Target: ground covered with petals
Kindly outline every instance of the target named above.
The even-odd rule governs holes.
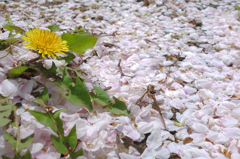
[[[55,32],[60,35],[64,32],[72,31],[81,26],[98,39],[93,49],[89,49],[80,57],[77,53],[71,68],[76,69],[82,69],[87,89],[92,89],[95,84],[103,89],[110,87],[106,92],[124,102],[133,115],[129,116],[116,116],[107,110],[95,105],[91,114],[86,108],[76,106],[61,96],[62,90],[39,75],[28,80],[23,78],[7,79],[6,73],[15,66],[18,61],[36,59],[37,54],[26,48],[21,43],[12,47],[12,55],[0,50],[0,83],[0,95],[5,96],[11,95],[12,102],[19,102],[23,105],[16,111],[21,120],[20,133],[22,139],[34,134],[34,140],[29,148],[32,158],[43,159],[61,158],[61,154],[57,152],[50,139],[50,135],[54,133],[51,129],[38,122],[27,110],[40,110],[36,103],[33,94],[39,81],[45,84],[51,96],[48,102],[56,109],[70,108],[60,114],[63,124],[64,133],[68,134],[74,125],[76,125],[78,144],[76,150],[82,148],[84,155],[78,158],[118,159],[151,159],[158,158],[162,159],[175,158],[189,159],[194,158],[203,159],[220,158],[240,159],[240,122],[240,40],[239,36],[240,26],[240,11],[235,8],[240,4],[237,0],[161,0],[149,1],[150,5],[144,5],[144,1],[128,0],[68,0],[68,2],[37,0],[22,0],[18,2],[14,1],[1,2],[0,26],[5,25],[6,15],[9,15],[14,25],[18,26],[27,31],[31,28],[45,29],[52,25],[59,25],[60,31]],[[3,130],[12,135],[16,134],[16,128],[10,126],[7,130],[0,128],[0,155],[13,157],[13,147],[4,140]],[[156,109],[152,109],[154,101],[146,94],[139,103],[139,101],[149,85],[155,86],[155,98],[161,110],[164,122]],[[52,59],[45,59],[44,65],[51,67],[53,61],[56,66],[63,66],[65,62]],[[7,39],[10,31],[2,30],[0,39]]]

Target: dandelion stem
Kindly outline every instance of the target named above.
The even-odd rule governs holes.
[[[16,122],[17,132],[17,137],[16,150],[18,153],[18,149],[20,140],[20,131],[18,117],[16,113],[17,109],[17,107],[15,104],[14,109],[15,107],[14,112]]]

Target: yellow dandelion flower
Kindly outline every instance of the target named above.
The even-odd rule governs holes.
[[[34,49],[38,50],[38,53],[41,54],[41,55],[43,59],[46,55],[49,57],[51,56],[53,59],[55,56],[60,57],[56,54],[59,53],[65,55],[62,51],[68,51],[67,41],[61,39],[61,37],[57,34],[53,32],[48,30],[44,30],[36,28],[35,28],[26,33],[27,36],[22,35],[24,36],[20,37],[27,42],[23,42],[25,47],[29,48],[30,49]]]

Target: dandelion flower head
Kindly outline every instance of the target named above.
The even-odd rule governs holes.
[[[60,57],[56,54],[59,53],[65,55],[62,51],[68,51],[67,41],[61,39],[61,37],[57,34],[53,32],[48,30],[44,30],[36,28],[35,28],[26,33],[26,36],[23,35],[21,38],[27,42],[23,42],[25,47],[29,48],[30,49],[34,49],[38,50],[38,53],[41,54],[41,55],[43,59],[46,55],[49,57],[51,56],[53,59],[55,56]]]

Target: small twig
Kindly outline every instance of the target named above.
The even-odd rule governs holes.
[[[111,43],[103,42],[103,45],[106,47],[110,47],[110,48],[114,46],[118,48],[120,48],[120,47],[116,45]]]
[[[166,130],[166,126],[165,121],[162,115],[161,110],[159,107],[159,106],[155,97],[154,93],[156,93],[155,89],[154,91],[154,87],[153,85],[149,85],[148,84],[147,89],[144,93],[138,100],[136,103],[137,106],[141,101],[146,93],[147,95],[148,93],[148,97],[150,97],[154,101],[152,105],[153,109],[157,110],[158,111],[161,118],[163,122],[164,127]]]
[[[100,59],[105,55],[109,55],[109,53],[114,52],[116,51],[109,51],[106,53],[101,55],[100,58]]]
[[[10,52],[7,53],[7,54],[1,57],[0,58],[0,59],[4,58],[10,54]]]
[[[135,76],[129,76],[124,74],[120,65],[122,58],[119,60],[118,66],[121,74],[121,76],[125,76],[133,78]]]
[[[17,107],[15,104],[14,109],[14,113],[16,122],[17,132],[17,137],[16,150],[18,152],[19,145],[20,141],[20,133],[19,124],[18,117],[16,113],[17,109]]]
[[[152,41],[148,39],[144,39],[145,42],[149,43],[149,42],[154,44],[161,50],[162,49],[157,43]]]
[[[142,100],[145,95],[148,91],[149,90],[146,90],[143,95],[139,98],[135,104],[138,105]]]
[[[106,91],[111,89],[113,87],[110,86],[105,88],[102,90]]]
[[[160,109],[154,94],[156,91],[154,90],[154,86],[152,85],[148,85],[148,92],[147,92],[149,97],[153,99],[154,101],[152,105],[153,108],[158,111],[163,123],[165,130],[166,128],[166,126],[165,121],[162,115],[161,110],[162,109]]]

